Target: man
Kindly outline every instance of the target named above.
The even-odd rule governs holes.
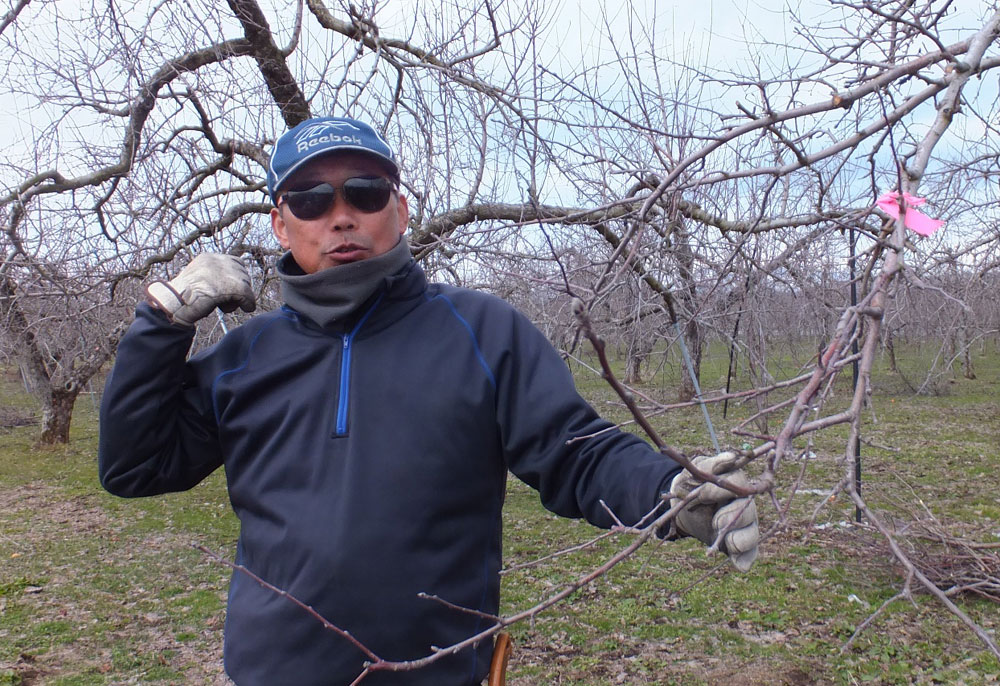
[[[187,359],[195,322],[215,309],[254,308],[250,279],[236,258],[201,254],[170,281],[152,283],[122,344],[102,402],[99,465],[103,486],[122,497],[189,489],[224,464],[232,505],[241,523],[236,562],[303,602],[386,661],[415,660],[482,631],[498,611],[502,506],[508,469],[536,489],[548,510],[608,528],[614,522],[602,502],[623,522],[632,525],[656,507],[673,484],[679,497],[693,488],[688,474],[633,435],[611,429],[575,391],[568,368],[541,333],[507,303],[483,293],[427,282],[403,238],[409,215],[394,155],[385,141],[366,123],[326,117],[306,121],[278,138],[267,177],[273,233],[286,252],[277,263],[285,307],[253,318],[211,348]],[[360,675],[367,657],[346,638],[321,626],[294,604],[236,572],[231,579],[225,634],[225,669],[239,686],[343,686]],[[681,530],[709,542],[730,525],[724,546],[743,569],[756,557],[757,525],[753,503],[714,486],[676,520]],[[415,672],[371,674],[363,683],[450,686],[481,684],[489,665],[490,646],[484,643]],[[720,472],[732,467],[731,455],[703,460],[706,470]]]

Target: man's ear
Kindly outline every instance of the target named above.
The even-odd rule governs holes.
[[[289,243],[287,235],[287,228],[284,222],[280,209],[276,207],[271,209],[270,216],[273,234],[283,249],[288,251],[289,247]]]
[[[408,227],[409,215],[407,197],[397,192],[397,207],[399,228],[399,232],[401,235],[405,233]]]

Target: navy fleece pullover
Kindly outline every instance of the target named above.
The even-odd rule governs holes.
[[[145,496],[191,488],[218,467],[224,465],[232,505],[241,525],[235,561],[302,601],[386,660],[413,660],[488,628],[488,621],[426,598],[421,593],[485,613],[498,613],[501,546],[500,516],[508,470],[537,490],[546,508],[565,517],[583,517],[600,528],[613,525],[601,500],[626,524],[635,523],[657,505],[660,492],[680,469],[635,436],[611,429],[576,392],[568,368],[541,333],[511,306],[489,295],[442,285],[428,285],[419,266],[410,263],[343,325],[324,329],[287,307],[252,318],[211,348],[187,359],[193,331],[170,325],[160,313],[143,304],[122,342],[102,402],[99,463],[101,483],[117,496]],[[237,572],[232,576],[225,633],[225,666],[238,686],[346,686],[363,670],[364,654],[288,601]],[[472,686],[485,678],[492,647],[486,642],[416,672],[372,674],[364,686]]]

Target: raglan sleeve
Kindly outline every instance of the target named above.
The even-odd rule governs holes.
[[[187,358],[194,334],[194,329],[171,325],[162,314],[144,303],[137,307],[136,318],[122,338],[101,401],[98,455],[99,478],[104,488],[113,494],[125,497],[145,496],[190,489],[222,464],[222,460],[209,390],[198,379]]]
[[[487,335],[494,346],[499,343],[503,349],[496,352],[497,416],[505,459],[512,473],[539,492],[543,505],[552,512],[566,517],[583,517],[596,526],[607,528],[615,524],[610,511],[625,525],[634,525],[661,504],[661,493],[669,488],[670,480],[682,470],[674,461],[662,455],[639,437],[621,430],[602,418],[579,394],[568,366],[542,333],[521,314],[512,308],[505,315],[509,322],[506,335],[497,326]],[[490,318],[494,325],[505,318]]]

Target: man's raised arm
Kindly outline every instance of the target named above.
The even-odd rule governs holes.
[[[249,277],[237,258],[227,255],[202,253],[169,282],[154,282],[147,288],[148,302],[138,305],[135,321],[124,335],[100,405],[99,474],[102,485],[110,492],[127,498],[190,489],[222,463],[209,390],[199,385],[187,362],[187,354],[194,336],[194,324],[217,307],[230,311],[238,307],[250,312],[256,305]]]

